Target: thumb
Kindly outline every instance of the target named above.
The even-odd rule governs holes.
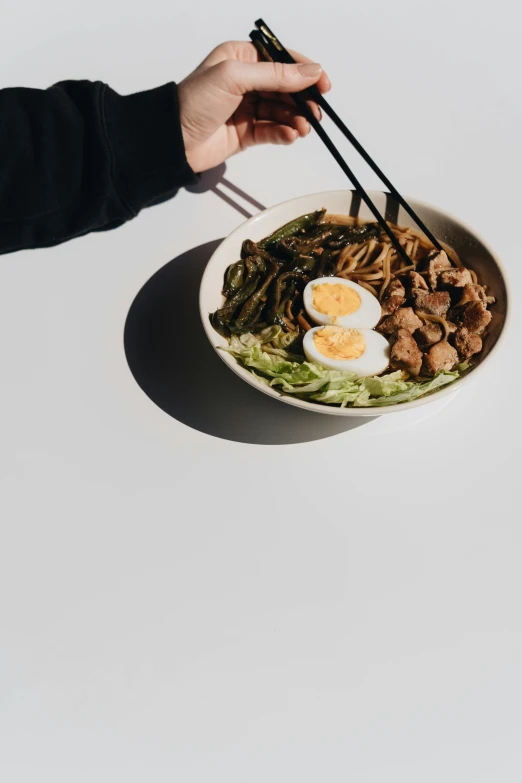
[[[235,95],[240,96],[252,91],[268,91],[288,93],[301,91],[318,81],[322,72],[321,65],[313,63],[288,64],[284,63],[268,62],[250,63],[233,60],[226,60],[213,67],[216,85]]]

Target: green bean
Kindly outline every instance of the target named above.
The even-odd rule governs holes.
[[[361,226],[345,226],[344,229],[339,232],[337,237],[328,241],[328,246],[331,248],[338,249],[352,243],[366,240],[379,235],[382,230],[375,224],[365,224]]]
[[[216,312],[209,314],[209,319],[212,326],[220,335],[226,338],[230,336],[231,331],[227,321],[225,321],[217,310]]]
[[[319,222],[324,215],[326,210],[322,209],[315,212],[306,214],[295,219],[284,225],[258,243],[259,248],[263,249],[297,233],[298,232],[309,228]]]
[[[313,270],[316,265],[317,261],[316,257],[304,255],[299,255],[295,260],[294,271],[309,272]]]
[[[291,280],[286,289],[280,301],[277,312],[278,316],[283,316],[286,310],[286,306],[288,302],[294,295],[296,289],[295,280]]]
[[[243,242],[241,249],[241,258],[245,259],[249,257],[256,257],[257,259],[261,259],[265,262],[270,262],[275,260],[272,254],[265,250],[260,248],[260,246],[251,240],[248,239]]]
[[[266,321],[259,321],[260,314],[259,312],[255,319],[246,323],[241,333],[256,333],[260,332],[264,329],[269,325]]]
[[[230,322],[237,309],[256,289],[260,277],[259,272],[263,272],[265,268],[264,262],[262,262],[262,269],[255,258],[249,258],[245,260],[246,276],[240,289],[233,294],[225,303],[222,308],[218,309],[215,313],[211,315],[211,322],[218,332],[222,334],[230,327]]]
[[[243,241],[241,249],[241,258],[244,259],[257,254],[258,250],[256,243],[249,239]]]
[[[244,262],[241,260],[229,266],[226,272],[223,290],[224,297],[228,297],[240,288],[243,282],[245,267]]]
[[[335,276],[336,272],[337,263],[335,257],[332,257],[331,251],[325,250],[320,257],[319,263],[316,274],[316,278]]]
[[[270,284],[279,270],[279,266],[275,260],[272,264],[272,268],[260,287],[246,300],[239,315],[235,320],[235,327],[242,328],[247,322],[251,322],[256,312],[259,318],[262,307],[259,307],[262,298],[266,292]]]
[[[276,278],[269,294],[269,304],[267,314],[267,321],[270,323],[275,323],[277,318],[283,292],[286,286],[287,282],[298,279],[302,277],[302,273],[297,271],[289,271],[283,273]]]
[[[283,255],[292,259],[299,253],[297,238],[295,236],[291,236],[284,239],[277,243],[277,248],[273,249],[281,252],[282,250]]]

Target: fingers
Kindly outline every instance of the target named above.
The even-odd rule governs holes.
[[[258,92],[259,98],[263,101],[282,103],[288,107],[292,107],[296,111],[296,106],[295,102],[290,95],[282,93],[270,92]],[[317,103],[311,100],[306,103],[313,113],[317,120],[322,120],[322,113]]]
[[[243,41],[230,41],[217,46],[205,59],[200,67],[210,67],[226,60],[230,59],[247,63],[254,63],[259,61],[259,55],[256,48],[251,42]],[[322,94],[329,91],[332,86],[327,74],[323,72],[317,82],[317,86]],[[298,63],[310,63],[314,61],[297,51],[290,49],[289,52]]]
[[[282,102],[274,101],[258,101],[256,114],[258,120],[271,121],[281,125],[286,125],[298,131],[298,136],[303,137],[310,133],[311,127],[307,119],[299,114],[296,107]]]
[[[323,71],[320,78],[316,84],[321,93],[327,93],[331,88],[331,83],[327,73]],[[288,50],[294,59],[299,63],[308,63],[312,61],[308,58],[300,53],[293,50]]]
[[[320,78],[322,72],[321,65],[314,63],[291,64],[260,62],[256,63],[248,63],[231,60],[225,60],[216,65],[211,67],[207,73],[213,82],[215,87],[234,95],[240,96],[253,91],[269,91],[285,93],[298,92],[316,83]]]
[[[299,135],[297,130],[292,128],[287,125],[270,122],[257,122],[254,126],[254,144],[280,144],[287,145],[292,143],[297,139]]]

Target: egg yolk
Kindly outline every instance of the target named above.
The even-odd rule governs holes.
[[[313,305],[316,311],[336,318],[352,314],[358,310],[361,305],[361,300],[360,295],[356,291],[349,287],[340,283],[322,283],[313,287]]]
[[[364,335],[359,331],[355,329],[345,329],[341,327],[331,326],[327,326],[315,333],[314,338],[314,344],[318,351],[324,356],[331,359],[350,360],[356,359],[364,354],[366,347],[366,341]]]

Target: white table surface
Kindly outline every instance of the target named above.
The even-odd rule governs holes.
[[[0,257],[1,397],[0,420],[0,778],[7,783],[178,783],[347,783],[520,783],[522,776],[522,589],[520,317],[515,312],[510,335],[488,373],[446,405],[350,427],[348,421],[306,414],[270,400],[238,381],[207,347],[196,320],[197,283],[210,248],[244,218],[210,189],[200,194],[185,192],[112,233],[89,236],[57,248]],[[182,77],[220,40],[245,37],[261,13],[288,42],[321,60],[335,84],[330,100],[402,191],[445,208],[478,229],[503,258],[516,290],[522,285],[520,232],[521,196],[520,4],[515,0],[366,0],[362,3],[235,2],[178,4],[152,0],[139,4],[112,0],[3,2],[0,32],[0,81],[5,85],[45,86],[64,78],[102,79],[121,92],[133,92]],[[255,201],[267,206],[300,194],[344,187],[345,179],[314,137],[290,148],[261,148],[227,162],[225,178]],[[153,364],[152,392],[171,412],[166,414],[138,387],[125,358],[123,331],[129,307],[148,279],[172,259],[177,259],[138,302],[133,328],[135,372],[147,375],[147,355]],[[366,187],[379,187],[375,176],[356,163]],[[252,215],[257,208],[228,191],[240,208]],[[157,347],[163,323],[172,336]]]

